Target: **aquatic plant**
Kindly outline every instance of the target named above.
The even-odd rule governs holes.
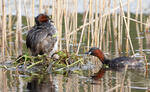
[[[52,73],[50,72],[60,73],[62,74],[67,71],[70,71],[69,68],[77,66],[80,66],[84,64],[84,62],[82,61],[84,61],[82,57],[80,56],[75,55],[75,53],[73,53],[71,54],[65,51],[59,51],[55,53],[60,58],[55,58],[53,57],[51,58],[44,54],[44,55],[33,56],[27,55],[26,54],[18,57],[13,64],[16,68],[21,68],[25,71],[40,72],[47,72]]]

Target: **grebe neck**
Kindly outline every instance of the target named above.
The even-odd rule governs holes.
[[[108,65],[110,61],[109,59],[105,58],[106,57],[102,54],[100,54],[96,56],[100,59],[99,60],[104,64],[107,64]]]
[[[104,61],[102,61],[103,64],[110,65],[108,64],[112,61],[111,60],[104,58]]]

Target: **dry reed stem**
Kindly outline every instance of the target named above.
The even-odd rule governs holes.
[[[83,28],[93,23],[94,21],[95,23],[95,19],[94,19],[90,21],[84,25],[82,25],[75,30],[74,30],[70,33],[69,34],[69,35],[73,35],[74,33],[79,31]],[[139,23],[143,25],[150,26],[149,24],[143,23],[142,23],[136,19],[130,18],[128,19],[137,23]],[[127,17],[123,15],[119,15],[122,17],[127,19]],[[104,18],[106,15],[103,15]],[[121,22],[121,24],[122,24],[122,23]],[[120,29],[121,29],[121,28],[120,27]]]
[[[63,7],[65,0],[56,0],[58,1],[53,0],[52,5],[52,18],[54,22],[54,24],[55,24],[58,31],[57,34],[58,32],[58,36],[59,50],[63,49],[62,48],[62,22],[64,15],[63,17],[64,11],[64,7]]]
[[[110,14],[107,16],[108,18],[107,23],[107,27],[106,31],[107,29],[106,38],[106,42],[107,40],[106,44],[107,52],[110,50],[108,50],[109,46],[111,47],[109,43],[111,39],[111,18]],[[111,6],[111,1],[109,0],[108,4],[108,8],[112,7]],[[110,13],[110,10],[109,8],[108,12]]]
[[[6,6],[5,8],[6,4],[5,6],[5,0],[2,0],[2,37],[1,35],[2,39],[2,45],[1,49],[2,61],[4,61],[5,57],[4,59],[6,47]]]
[[[142,40],[143,39],[138,39],[140,52],[142,56],[143,53],[142,48],[143,48],[142,44],[143,46],[142,41]],[[140,38],[140,32],[139,25],[136,21],[136,26],[137,34],[138,38]],[[139,5],[140,1],[138,0],[138,2],[137,6],[135,19],[138,20],[138,15]]]
[[[100,50],[102,47],[101,48],[102,44],[101,46],[102,42],[101,39],[102,41],[102,29],[103,31],[102,24],[102,19],[103,17],[102,12],[102,8],[101,4],[102,6],[102,1],[100,0],[99,3],[100,4],[99,9],[99,28],[100,32],[99,45]],[[108,15],[109,15],[109,14],[108,13]]]
[[[95,19],[92,20],[89,20],[89,22],[84,25],[81,25],[79,28],[76,29],[76,30],[73,30],[71,33],[68,34],[71,35],[80,30],[86,26],[89,26],[91,24],[95,22]],[[120,6],[118,6],[114,8],[109,12],[102,15],[102,17],[108,16],[107,15],[110,15],[113,12],[117,10],[120,8]],[[141,23],[141,22],[138,21],[133,19],[131,17],[130,20],[135,21]],[[128,4],[127,3],[122,4],[122,7]],[[143,25],[147,25],[145,23],[142,23]],[[134,0],[131,0],[130,2],[134,1]],[[99,14],[99,17],[101,13]],[[53,10],[54,11],[54,10]],[[101,11],[100,12],[101,12]],[[124,17],[124,16],[123,17]]]
[[[99,13],[101,10],[101,6],[98,7],[97,2],[98,4],[98,1],[95,1],[96,8],[95,11],[96,11],[95,14],[95,46],[98,47],[100,43],[99,39],[100,41],[99,37],[100,39],[100,26],[99,28],[100,22],[100,18],[99,20],[100,13],[99,14],[98,11],[99,8]],[[99,0],[99,4],[101,3],[101,0]],[[105,2],[104,0],[103,2]]]
[[[18,25],[16,22],[16,28],[15,41],[15,53],[17,57],[18,55],[18,27],[17,29]],[[15,15],[18,15],[18,11],[17,8],[18,10],[17,4],[17,0],[15,0],[16,12],[17,14]]]
[[[16,8],[17,14],[16,12],[17,17],[16,30],[16,39],[15,44],[16,56],[18,56],[22,54],[22,45],[23,47],[22,42],[22,27],[21,29],[22,25],[22,21],[21,10],[21,1],[19,0],[18,2],[15,0]]]
[[[77,0],[73,0],[74,6],[75,10],[74,8],[73,15],[73,30],[76,30],[78,25],[78,20],[77,22],[78,16],[77,7],[78,1]],[[77,44],[77,32],[75,32],[73,36],[73,43],[74,45]]]
[[[118,85],[117,85],[114,87],[106,91],[107,92],[111,92],[115,90],[121,86],[119,83]]]
[[[67,6],[65,10],[64,9],[64,14],[65,28],[65,32],[66,46],[68,52],[69,50],[69,44],[70,36],[68,36],[68,34],[70,30],[69,26],[71,27],[71,25],[69,22],[70,22],[70,13],[68,12],[68,8],[69,8],[67,3]],[[67,0],[65,2],[69,3],[69,1]],[[69,25],[69,24],[70,24],[70,25]]]
[[[115,10],[112,14],[112,20],[113,28],[114,38],[115,42],[114,40],[115,46],[115,51],[118,52],[118,39],[117,38],[118,36],[117,25],[118,27],[117,22],[117,12]],[[116,0],[114,0],[114,5],[113,5],[115,8],[116,4]],[[117,53],[116,52],[116,54],[117,54]]]
[[[128,29],[130,29],[130,19],[129,21],[130,15],[130,0],[126,1],[128,2],[127,7],[128,7],[127,10],[127,25]],[[126,54],[128,57],[129,49],[130,49],[129,44],[129,40],[127,36],[128,36],[128,32],[126,30],[126,35],[127,33],[126,38],[127,38],[126,41]],[[130,33],[130,30],[128,30],[129,31]]]
[[[119,54],[121,54],[122,48],[122,26],[121,28],[122,24],[122,19],[120,15],[120,14],[119,12],[118,19],[118,50]]]
[[[150,27],[150,25],[146,23],[144,23],[140,21],[138,21],[138,19],[129,18],[129,20],[143,25],[146,26]],[[121,16],[123,17],[127,19],[127,17],[125,16]]]
[[[103,43],[103,47],[105,50],[105,44],[106,46],[105,41],[106,43],[105,39],[106,41],[105,36],[105,28],[107,19],[107,15],[106,17],[102,18],[102,28],[100,40],[100,45],[99,45],[101,49],[102,45],[102,41]]]
[[[8,23],[8,27],[9,33],[12,33],[12,14],[10,4],[10,0],[8,0],[9,13],[8,19],[9,17],[8,21],[9,19]],[[9,55],[12,56],[12,36],[10,34],[9,38],[8,43],[9,41]],[[7,35],[8,35],[8,34],[7,33]]]
[[[34,15],[35,13],[34,10],[35,12],[34,8],[35,4],[34,0],[32,0],[32,4],[31,5],[32,9],[32,13],[31,17],[32,15],[31,20],[31,26],[34,26],[34,19],[35,21],[34,17],[36,15]]]
[[[131,48],[133,55],[134,53],[134,51],[131,39],[129,32],[129,28],[125,19],[124,17],[125,26],[127,31],[127,39],[129,39],[129,41]],[[120,1],[121,10],[123,11],[123,6],[121,5],[123,5],[121,0]],[[124,12],[122,12],[122,15],[125,16]]]
[[[85,27],[83,27],[82,30],[80,38],[79,43],[76,54],[78,54],[82,40]],[[89,8],[87,8],[85,17],[84,21],[83,26],[86,24],[88,12],[89,12]]]
[[[27,24],[28,31],[30,27],[29,18],[29,13],[28,15],[26,5],[24,0],[23,1],[24,9],[26,18]],[[22,27],[22,29],[23,29],[23,28]]]
[[[94,40],[94,36],[93,32],[94,34],[93,29],[93,24],[92,22],[89,26],[88,24],[88,34],[89,38],[91,33],[91,46],[93,46]],[[88,6],[89,10],[89,18],[88,16],[89,21],[93,20],[93,0],[89,0],[89,8]],[[86,16],[86,15],[85,14],[85,16]]]
[[[106,39],[105,38],[107,38],[105,37],[105,25],[106,25],[106,20],[107,20],[107,17],[108,15],[106,15],[105,17],[103,17],[103,14],[105,11],[104,11],[106,7],[106,1],[103,1],[103,3],[102,3],[102,7],[99,8],[101,9],[101,15],[100,15],[100,29],[99,30],[101,30],[101,33],[100,34],[102,35],[100,36],[100,41],[99,42],[101,42],[99,43],[99,47],[102,48],[102,45],[103,45],[103,47],[105,51],[105,45],[107,44],[105,43],[106,42]],[[103,43],[103,44],[102,44]]]
[[[145,76],[148,77],[148,64],[146,55],[144,53],[144,57],[145,61],[144,59],[145,63],[145,67],[146,71],[145,72]]]
[[[122,79],[121,84],[120,92],[125,92],[123,90],[125,78],[127,72],[128,66],[127,64],[125,67],[124,75]]]
[[[8,86],[6,73],[3,68],[2,70],[2,74],[1,72],[2,76],[2,81],[3,85],[2,86],[2,92],[8,92]]]
[[[74,33],[79,31],[85,27],[93,23],[94,22],[96,21],[94,19],[85,24],[80,26],[80,27],[75,30],[74,30],[70,33],[67,35],[73,35]]]
[[[147,25],[145,26],[145,30],[147,33],[150,29],[150,15],[149,15],[146,22]]]
[[[142,23],[143,18],[142,9],[142,0],[140,0],[140,4],[139,2],[140,6],[140,22]],[[143,25],[141,24],[140,24],[140,31],[141,33],[143,29]]]
[[[42,13],[43,5],[43,4],[42,0],[39,0],[39,13]]]

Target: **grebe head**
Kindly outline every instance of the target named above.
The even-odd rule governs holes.
[[[87,54],[98,57],[102,62],[103,63],[105,59],[105,57],[103,53],[100,49],[96,47],[92,47],[89,51],[84,54]]]
[[[54,22],[50,20],[52,19],[48,18],[50,17],[45,14],[39,14],[35,19],[36,24],[39,25],[43,23],[52,22]]]

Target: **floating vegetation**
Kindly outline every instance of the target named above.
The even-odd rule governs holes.
[[[26,54],[21,56],[17,58],[13,64],[17,69],[22,69],[24,71],[38,73],[36,72],[41,73],[53,73],[51,72],[60,73],[62,74],[68,71],[70,71],[70,68],[75,67],[79,67],[84,64],[83,59],[81,56],[78,56],[73,53],[71,54],[65,51],[60,51],[54,54],[55,55],[57,56],[57,58],[53,57],[51,58],[44,54],[45,55],[32,56],[26,55]],[[71,72],[75,72],[77,71],[73,71]]]

